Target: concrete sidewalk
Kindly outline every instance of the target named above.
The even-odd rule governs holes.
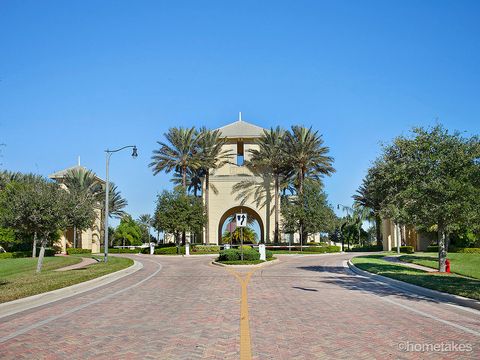
[[[394,256],[387,256],[383,257],[383,260],[387,261],[401,265],[415,269],[424,271],[429,272],[438,272],[438,270],[428,267],[416,264],[401,261],[398,257],[402,255],[398,255]]]

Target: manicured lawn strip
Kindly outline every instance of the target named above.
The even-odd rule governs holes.
[[[35,273],[37,259],[28,258],[18,259],[8,259],[0,260],[0,303],[9,301],[45,292],[61,288],[82,282],[113,272],[123,269],[133,264],[133,260],[127,258],[115,257],[109,257],[108,264],[102,263],[93,264],[84,269],[73,270],[62,272],[55,272],[54,269],[74,264],[81,262],[80,256],[89,257],[88,255],[83,254],[78,256],[58,257],[45,258],[43,270],[39,275]]]
[[[384,255],[370,255],[352,258],[354,265],[363,270],[402,281],[432,289],[453,294],[480,300],[480,281],[475,279],[470,279],[450,274],[432,274],[420,270],[408,268],[404,266],[392,263],[381,259]]]
[[[447,257],[451,262],[451,271],[457,274],[474,278],[480,279],[480,254],[460,253],[448,253]],[[417,253],[412,255],[405,255],[400,257],[400,261],[408,262],[433,268],[438,270],[438,255],[433,253]]]

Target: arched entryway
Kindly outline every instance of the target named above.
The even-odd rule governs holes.
[[[225,222],[228,218],[238,213],[242,213],[242,212],[247,214],[249,218],[256,220],[259,226],[260,230],[260,242],[265,243],[265,234],[264,225],[262,220],[259,214],[254,210],[248,207],[244,206],[237,206],[231,208],[224,213],[220,219],[218,226],[218,238],[220,243],[222,236],[222,229]]]

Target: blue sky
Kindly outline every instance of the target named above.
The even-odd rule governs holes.
[[[206,126],[215,128],[236,120],[240,110],[245,120],[264,127],[302,124],[320,130],[335,159],[336,174],[325,180],[331,204],[349,204],[369,165],[379,153],[379,145],[417,125],[433,125],[437,121],[450,128],[478,135],[480,120],[480,1],[172,1],[2,1],[0,5],[0,135],[2,168],[46,175],[75,164],[79,154],[83,164],[104,178],[104,150],[130,144],[138,145],[139,157],[133,161],[127,152],[114,154],[111,164],[111,176],[129,202],[128,210],[134,216],[153,211],[156,193],[171,186],[168,175],[153,176],[147,165],[157,142],[171,126]]]

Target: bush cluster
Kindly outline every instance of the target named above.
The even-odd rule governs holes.
[[[191,248],[191,252],[194,253],[218,253],[220,250],[220,246],[214,246],[196,245],[192,245]]]
[[[154,254],[161,255],[173,255],[177,254],[177,247],[175,246],[166,246],[164,247],[156,248],[154,252]],[[180,246],[180,254],[185,254],[185,248],[184,246]]]
[[[17,258],[27,258],[32,256],[32,252],[30,251],[17,251],[15,252],[10,252],[0,253],[0,259]],[[46,248],[44,256],[46,257],[50,257],[55,256],[56,251],[53,249]],[[37,257],[39,253],[39,249],[37,249]]]
[[[123,248],[109,248],[108,251],[110,253],[123,253],[136,254],[140,253],[143,249],[137,248],[133,249]],[[150,249],[148,248],[147,248],[148,250]]]
[[[462,248],[450,247],[449,252],[454,253],[480,253],[480,248]],[[433,252],[438,253],[439,249],[439,246],[437,245],[430,245],[432,246],[428,246],[426,252]]]
[[[455,252],[460,253],[471,253],[480,254],[480,248],[457,248]]]
[[[228,249],[226,250],[220,251],[218,261],[237,261],[241,260],[241,251],[238,249]],[[250,247],[247,248],[249,249],[244,249],[243,254],[244,260],[248,261],[259,260],[260,258],[260,253]]]
[[[66,251],[68,255],[79,254],[88,254],[92,253],[91,249],[73,248],[67,248]]]
[[[349,251],[348,249],[345,251],[356,252],[372,252],[383,251],[383,245],[371,245],[367,246],[364,246],[351,248]]]

